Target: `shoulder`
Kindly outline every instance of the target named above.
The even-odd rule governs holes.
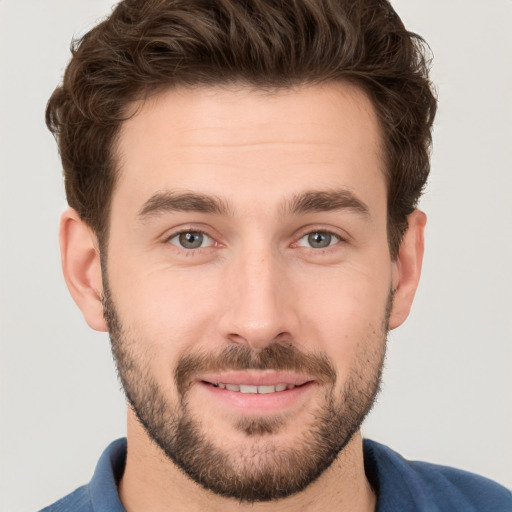
[[[480,512],[508,511],[512,512],[512,494],[510,490],[491,480],[476,474],[454,468],[416,461],[409,463],[412,470],[422,482],[428,493],[432,495],[437,495],[439,500],[460,505],[465,510],[474,510]]]
[[[41,510],[40,512],[98,512],[102,511],[115,512],[125,512],[118,495],[117,484],[123,474],[126,458],[126,439],[118,439],[109,445],[102,454],[98,462],[91,481],[85,486],[80,487],[70,494],[61,499],[55,503]]]
[[[387,510],[424,510],[446,512],[463,510],[467,512],[512,512],[512,492],[494,481],[472,473],[450,467],[416,461],[409,461],[389,448],[373,441],[364,440],[365,463],[368,479],[379,491],[379,512]]]
[[[64,497],[55,503],[41,510],[40,512],[93,512],[91,501],[88,494],[87,486],[80,487],[70,494]]]

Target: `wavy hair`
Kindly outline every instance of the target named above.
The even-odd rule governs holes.
[[[241,83],[262,89],[345,81],[354,83],[363,89],[372,101],[381,127],[388,189],[388,237],[391,255],[397,257],[402,236],[407,228],[407,217],[415,208],[429,175],[431,130],[437,103],[429,77],[430,53],[422,38],[407,30],[387,0],[124,0],[117,5],[111,15],[78,40],[71,42],[72,57],[65,72],[62,85],[55,89],[47,105],[46,122],[58,142],[64,172],[67,201],[96,233],[103,247],[108,235],[110,203],[118,172],[115,155],[116,138],[130,104],[158,91],[180,86],[210,85]]]

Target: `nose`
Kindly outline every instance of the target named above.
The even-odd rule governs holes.
[[[290,277],[283,262],[270,252],[241,256],[231,265],[227,274],[228,281],[225,285],[226,293],[222,302],[222,311],[219,326],[222,337],[236,343],[243,343],[254,349],[261,349],[278,341],[286,341],[293,337],[298,322],[293,301],[294,294]]]

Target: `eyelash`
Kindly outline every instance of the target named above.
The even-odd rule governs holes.
[[[220,244],[204,231],[195,229],[184,229],[173,234],[166,239],[166,243],[170,243],[180,249],[182,249],[191,254],[200,249],[206,249],[213,246],[219,246]],[[309,231],[303,234],[297,241],[292,244],[292,247],[303,247],[317,252],[324,251],[346,240],[339,235],[329,230],[318,229]],[[187,234],[199,236],[209,239],[210,241],[207,246],[203,246],[203,239],[198,247],[184,247],[179,241],[179,237]],[[314,247],[302,245],[299,243],[304,239],[316,235],[322,235],[328,237],[329,244],[324,247]],[[172,242],[176,238],[176,243]]]
[[[172,235],[166,239],[166,242],[171,244],[175,246],[188,252],[193,252],[199,249],[203,249],[212,246],[219,245],[216,241],[205,232],[200,230],[190,229],[184,229]],[[188,234],[195,235],[199,235],[206,238],[210,240],[210,244],[204,247],[202,244],[198,247],[191,247],[187,248],[182,245],[177,243],[173,243],[172,240],[177,239],[183,235],[187,235]]]
[[[298,241],[293,244],[294,246],[305,247],[299,244],[303,239],[308,238],[308,241],[310,243],[309,237],[316,235],[322,235],[328,237],[329,244],[325,247],[311,247],[311,245],[307,246],[307,248],[317,251],[326,250],[344,240],[337,234],[327,230],[318,229],[318,230],[309,231],[299,238]],[[334,243],[330,243],[333,241],[334,238]]]

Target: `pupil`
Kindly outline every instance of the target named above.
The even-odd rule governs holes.
[[[184,248],[191,249],[199,248],[202,244],[203,240],[203,236],[201,233],[193,232],[186,232],[180,234],[179,239],[180,243]]]
[[[315,248],[324,248],[329,246],[331,242],[331,235],[327,233],[316,232],[309,235],[308,237],[310,245]]]

